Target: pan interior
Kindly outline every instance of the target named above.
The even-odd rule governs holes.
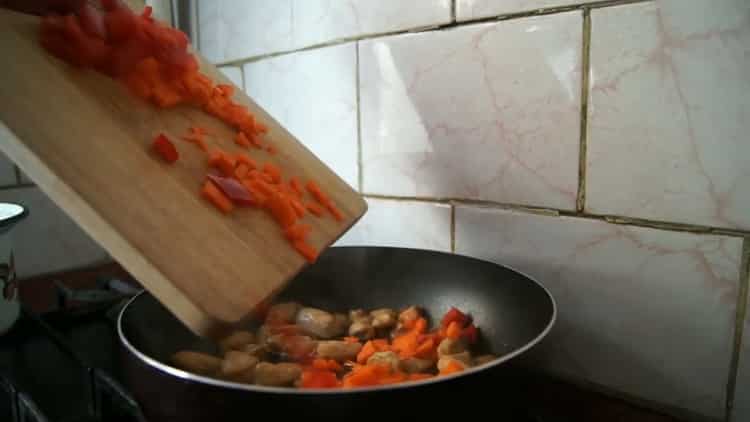
[[[345,312],[354,308],[373,309],[385,307],[398,309],[413,305],[421,306],[433,317],[438,318],[453,306],[470,313],[480,330],[483,343],[481,347],[500,357],[518,351],[533,342],[548,329],[554,318],[555,310],[553,300],[543,287],[529,278],[508,268],[472,258],[440,252],[386,247],[331,247],[323,253],[316,264],[308,267],[291,281],[279,295],[276,301],[294,300],[305,305],[332,311]],[[141,295],[124,309],[121,320],[123,334],[132,345],[142,353],[168,365],[170,356],[180,350],[199,350],[216,354],[216,346],[195,336],[151,295]]]

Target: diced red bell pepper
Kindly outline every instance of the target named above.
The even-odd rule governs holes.
[[[461,337],[466,339],[469,343],[470,344],[474,344],[477,342],[478,336],[478,331],[477,327],[473,324],[469,324],[468,326],[464,328],[461,334]]]
[[[169,163],[172,163],[178,160],[179,154],[176,148],[172,142],[163,134],[159,134],[154,140],[152,144],[152,148],[158,153],[163,160]]]
[[[250,193],[245,186],[233,178],[223,177],[211,174],[206,177],[213,182],[232,202],[238,205],[249,206],[253,206],[257,204]]]
[[[452,306],[449,311],[443,316],[441,323],[441,327],[447,328],[450,324],[450,323],[454,321],[458,323],[459,327],[463,327],[469,320],[469,317],[464,313]]]

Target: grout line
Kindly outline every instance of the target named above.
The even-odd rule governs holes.
[[[748,291],[750,287],[750,237],[745,237],[743,244],[742,262],[740,270],[740,279],[734,334],[733,350],[730,365],[730,370],[728,376],[726,391],[727,395],[726,400],[726,411],[727,421],[731,420],[733,406],[740,360],[744,331],[745,320],[747,316],[748,309]]]
[[[456,21],[457,23],[457,1],[459,0],[451,0],[451,22],[455,23]]]
[[[249,62],[253,62],[290,54],[345,44],[350,42],[366,40],[406,34],[426,33],[478,25],[528,17],[541,16],[580,10],[649,2],[655,0],[605,0],[598,2],[577,4],[533,10],[515,13],[463,20],[459,22],[454,20],[449,23],[389,31],[377,32],[368,34],[345,37],[314,44],[308,46],[245,57],[226,61],[213,62],[213,66],[220,66],[237,65]]]
[[[583,213],[585,209],[586,193],[587,171],[587,151],[588,131],[587,131],[590,63],[591,22],[590,8],[583,9],[582,46],[581,79],[581,102],[579,158],[578,181],[578,189],[576,201],[576,210]]]
[[[466,198],[436,197],[397,196],[374,194],[370,194],[362,192],[363,196],[368,198],[397,201],[439,203],[460,206],[470,206],[493,209],[515,211],[547,216],[576,218],[608,222],[614,224],[651,228],[663,230],[685,232],[701,234],[721,235],[744,238],[750,236],[750,230],[731,229],[711,226],[697,225],[614,215],[587,213],[568,210],[482,200],[464,199]]]
[[[451,253],[456,253],[456,205],[451,203],[450,226],[450,243]]]
[[[357,140],[357,166],[358,172],[357,176],[359,193],[363,192],[363,153],[362,149],[361,110],[360,76],[360,43],[356,41],[355,46],[356,55],[355,64],[355,97],[356,109]]]

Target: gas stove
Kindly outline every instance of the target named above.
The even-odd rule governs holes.
[[[124,385],[123,369],[120,364],[121,350],[115,323],[121,306],[138,290],[130,288],[134,282],[123,283],[115,278],[97,282],[94,287],[81,290],[70,289],[59,283],[52,283],[56,299],[55,310],[40,313],[29,308],[24,309],[21,317],[12,330],[0,338],[0,421],[23,422],[152,422],[145,417],[138,403]],[[509,365],[476,378],[468,391],[456,392],[457,406],[469,406],[472,415],[485,410],[498,419],[510,422],[541,422],[598,421],[603,420],[665,422],[676,420],[636,408],[614,399],[581,390],[564,383],[529,374],[523,369]],[[436,406],[426,408],[420,416],[443,416],[441,409],[442,398],[436,398]],[[479,399],[478,391],[488,392],[502,401]]]

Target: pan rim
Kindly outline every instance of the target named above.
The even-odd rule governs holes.
[[[357,394],[415,388],[469,376],[498,366],[524,353],[542,341],[549,333],[557,321],[557,304],[553,296],[546,287],[533,277],[511,266],[471,256],[445,252],[411,248],[383,246],[333,246],[338,249],[349,248],[370,248],[419,251],[459,256],[500,266],[517,273],[536,284],[546,295],[552,306],[552,314],[549,321],[543,330],[534,338],[521,347],[513,351],[482,365],[473,367],[457,373],[421,380],[411,381],[395,384],[347,389],[338,388],[334,389],[320,388],[303,389],[288,387],[275,387],[238,383],[195,374],[169,365],[149,356],[134,346],[127,338],[124,333],[123,324],[124,315],[134,302],[143,296],[149,294],[145,289],[129,299],[119,312],[117,320],[117,330],[120,341],[131,354],[148,366],[173,377],[184,380],[217,387],[249,392],[270,393],[288,395],[342,395]]]

